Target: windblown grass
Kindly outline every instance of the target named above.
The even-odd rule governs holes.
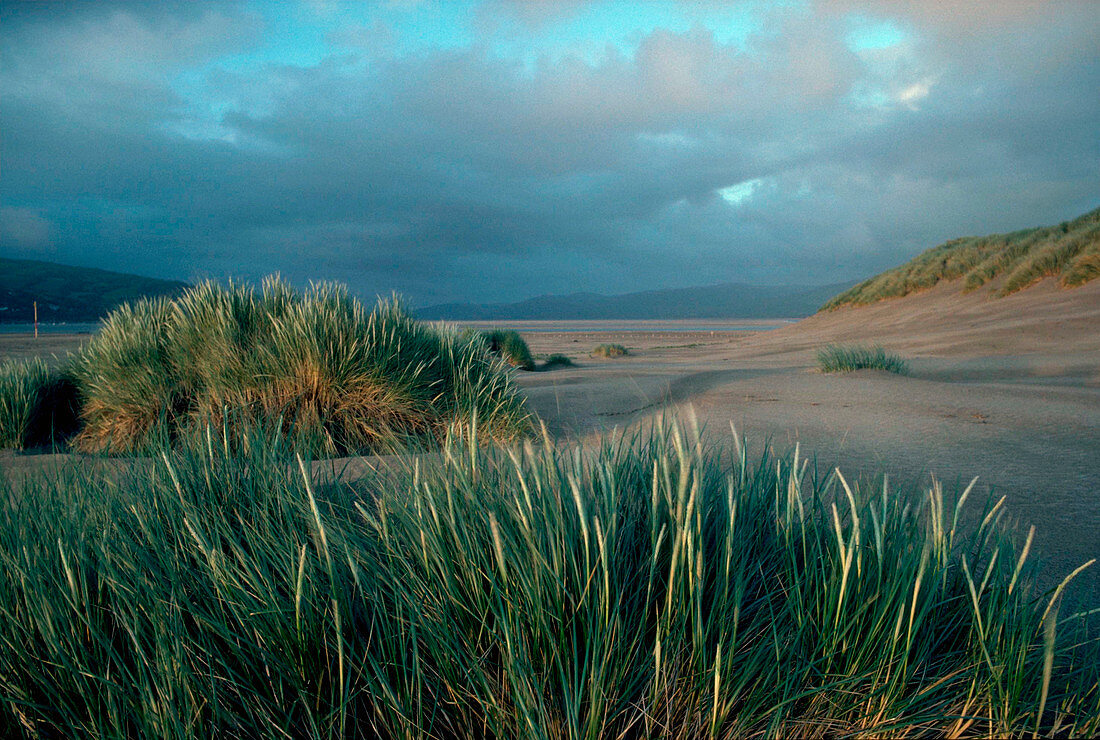
[[[482,341],[413,320],[395,300],[382,301],[369,313],[341,287],[322,283],[303,293],[272,277],[260,289],[207,283],[188,290],[175,300],[161,298],[126,304],[113,312],[66,370],[79,392],[80,428],[73,442],[78,449],[91,452],[129,453],[147,451],[167,442],[193,443],[205,428],[268,427],[274,433],[319,444],[318,453],[335,454],[367,450],[396,450],[438,442],[450,425],[468,423],[476,416],[486,438],[515,439],[528,431],[531,419],[500,361],[489,354]],[[6,404],[27,406],[17,391],[18,382],[0,386]],[[29,365],[24,372],[37,380],[40,371]],[[12,417],[11,429],[18,429],[18,419]]]
[[[1027,556],[1002,529],[1000,504],[988,509],[980,526],[962,527],[967,492],[955,501],[936,486],[915,501],[813,472],[796,456],[749,463],[740,449],[722,453],[674,428],[606,445],[594,456],[548,445],[511,451],[478,448],[476,431],[448,443],[442,455],[350,485],[326,482],[289,456],[290,446],[259,440],[241,457],[215,433],[202,448],[172,452],[113,480],[78,469],[1,494],[10,502],[0,513],[0,712],[26,736],[109,737],[647,737],[1040,735],[1093,735],[1100,727],[1097,644],[1082,641],[1081,618],[1061,610],[1062,592],[1037,593]]]
[[[62,371],[50,367],[39,358],[28,361],[0,363],[0,447],[20,450],[60,443],[76,429],[77,398],[72,380]]]
[[[488,346],[490,352],[503,358],[505,362],[514,367],[529,371],[535,369],[534,359],[526,342],[517,331],[497,328],[481,333]]]
[[[853,371],[863,369],[876,369],[899,374],[908,374],[909,370],[908,363],[898,355],[888,352],[880,346],[848,345],[829,345],[817,350],[817,362],[820,370],[826,373]]]
[[[594,356],[608,358],[616,358],[626,356],[630,353],[627,348],[619,344],[601,344],[594,348],[591,354]]]
[[[831,299],[821,310],[831,310],[846,305],[864,305],[888,298],[899,297],[930,288],[939,282],[963,279],[966,291],[975,290],[999,278],[1004,278],[994,294],[1004,296],[1023,289],[1046,277],[1057,277],[1062,287],[1076,287],[1100,276],[1100,208],[1072,220],[1055,226],[980,237],[967,237],[950,241],[929,250],[907,263],[872,278]]]

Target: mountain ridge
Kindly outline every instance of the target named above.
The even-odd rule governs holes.
[[[511,303],[445,303],[414,309],[418,318],[429,320],[466,320],[471,321],[504,320],[676,319],[757,318],[796,318],[813,314],[822,303],[854,283],[849,281],[824,285],[799,286],[728,283],[683,288],[659,289],[611,295],[586,292],[563,294],[546,294]]]
[[[86,322],[98,320],[122,303],[146,297],[175,295],[189,287],[188,283],[99,269],[35,260],[0,258],[0,323],[26,323],[34,320],[34,303],[38,305],[38,320],[43,323],[58,322]]]

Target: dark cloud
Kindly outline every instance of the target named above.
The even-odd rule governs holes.
[[[314,63],[292,65],[275,56],[250,57],[274,33],[264,18],[234,4],[49,4],[51,12],[6,11],[1,28],[0,252],[168,276],[258,277],[276,270],[295,280],[341,279],[363,294],[403,291],[416,301],[513,299],[548,291],[618,291],[723,281],[822,282],[866,276],[950,236],[1054,222],[1095,206],[1100,183],[1099,8],[1094,4],[1048,6],[1040,24],[1034,4],[931,15],[923,4],[887,3],[853,12],[831,3],[817,11],[769,11],[746,45],[728,43],[700,21],[684,32],[658,28],[626,48],[609,44],[599,55],[562,53],[518,59],[493,47],[491,28],[519,22],[536,39],[579,8],[486,4],[474,27],[488,29],[471,46],[403,53],[401,30],[379,22],[349,22],[321,34],[333,46]],[[894,22],[901,39],[881,48],[851,49],[848,30],[867,19]],[[320,18],[340,11],[318,6]]]

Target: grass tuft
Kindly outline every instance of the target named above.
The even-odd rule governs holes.
[[[125,305],[114,311],[66,369],[59,389],[76,387],[81,424],[73,445],[85,452],[126,454],[152,451],[164,444],[201,444],[204,430],[213,426],[243,442],[247,430],[257,426],[316,447],[316,453],[329,455],[363,451],[389,451],[435,445],[452,425],[479,424],[482,439],[513,440],[527,434],[532,420],[500,360],[489,353],[481,340],[414,321],[396,300],[382,300],[369,312],[341,286],[320,283],[301,293],[274,277],[259,288],[204,283],[173,299],[158,298]],[[17,437],[37,434],[39,413],[31,411],[36,387],[49,385],[38,366],[27,366],[22,376],[11,370],[0,385],[0,403],[7,412],[3,444],[22,447]]]
[[[1003,508],[974,511],[936,485],[915,498],[810,470],[798,456],[747,461],[743,449],[720,450],[675,426],[607,442],[590,456],[550,444],[506,450],[451,438],[441,454],[377,470],[353,485],[295,457],[285,439],[257,438],[240,454],[213,429],[203,447],[171,451],[120,472],[72,467],[0,492],[0,568],[0,708],[9,729],[33,737],[502,737],[993,736],[1093,736],[1100,728],[1100,653],[1078,616],[1061,607],[1064,591],[1039,592],[1027,554],[1002,525]]]
[[[21,450],[63,443],[75,430],[77,419],[77,396],[72,380],[65,371],[52,368],[38,358],[27,361],[13,361],[0,364],[0,447]]]
[[[559,368],[568,367],[576,367],[575,363],[567,356],[558,352],[547,357],[536,369],[540,371],[547,371]]]
[[[817,362],[820,370],[825,373],[846,372],[864,369],[876,369],[898,374],[908,374],[909,370],[907,361],[895,354],[888,352],[880,346],[848,345],[829,345],[818,350],[817,355]]]
[[[530,371],[535,369],[534,359],[526,342],[517,331],[497,328],[484,332],[483,337],[488,346],[490,352],[503,358],[506,363],[520,369]]]
[[[601,344],[594,348],[591,353],[594,356],[608,358],[616,358],[626,356],[630,353],[627,348],[619,344]]]

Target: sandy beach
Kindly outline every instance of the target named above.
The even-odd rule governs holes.
[[[1047,283],[996,301],[981,293],[964,294],[951,285],[899,300],[820,315],[773,330],[724,330],[720,327],[753,322],[588,322],[495,322],[522,332],[535,354],[565,353],[579,365],[544,373],[514,373],[530,404],[557,438],[591,441],[612,430],[640,427],[670,411],[695,415],[710,435],[730,437],[731,422],[756,450],[766,442],[781,453],[797,445],[824,472],[838,466],[847,477],[869,483],[885,472],[898,494],[911,495],[930,485],[934,476],[948,492],[961,490],[974,476],[979,478],[971,501],[1004,496],[1008,516],[1022,526],[1036,525],[1035,553],[1044,561],[1047,582],[1100,555],[1100,322],[1100,280],[1069,292]],[[816,370],[814,352],[822,344],[851,341],[880,343],[910,360],[911,375],[900,376],[874,371],[827,375]],[[18,335],[1,335],[0,358],[63,355],[87,335],[49,335],[36,340]],[[50,456],[1,454],[0,465],[10,473],[51,464]],[[1100,566],[1080,575],[1077,595],[1091,604],[1100,604]],[[626,345],[632,354],[619,360],[589,357],[595,345],[610,342]]]

